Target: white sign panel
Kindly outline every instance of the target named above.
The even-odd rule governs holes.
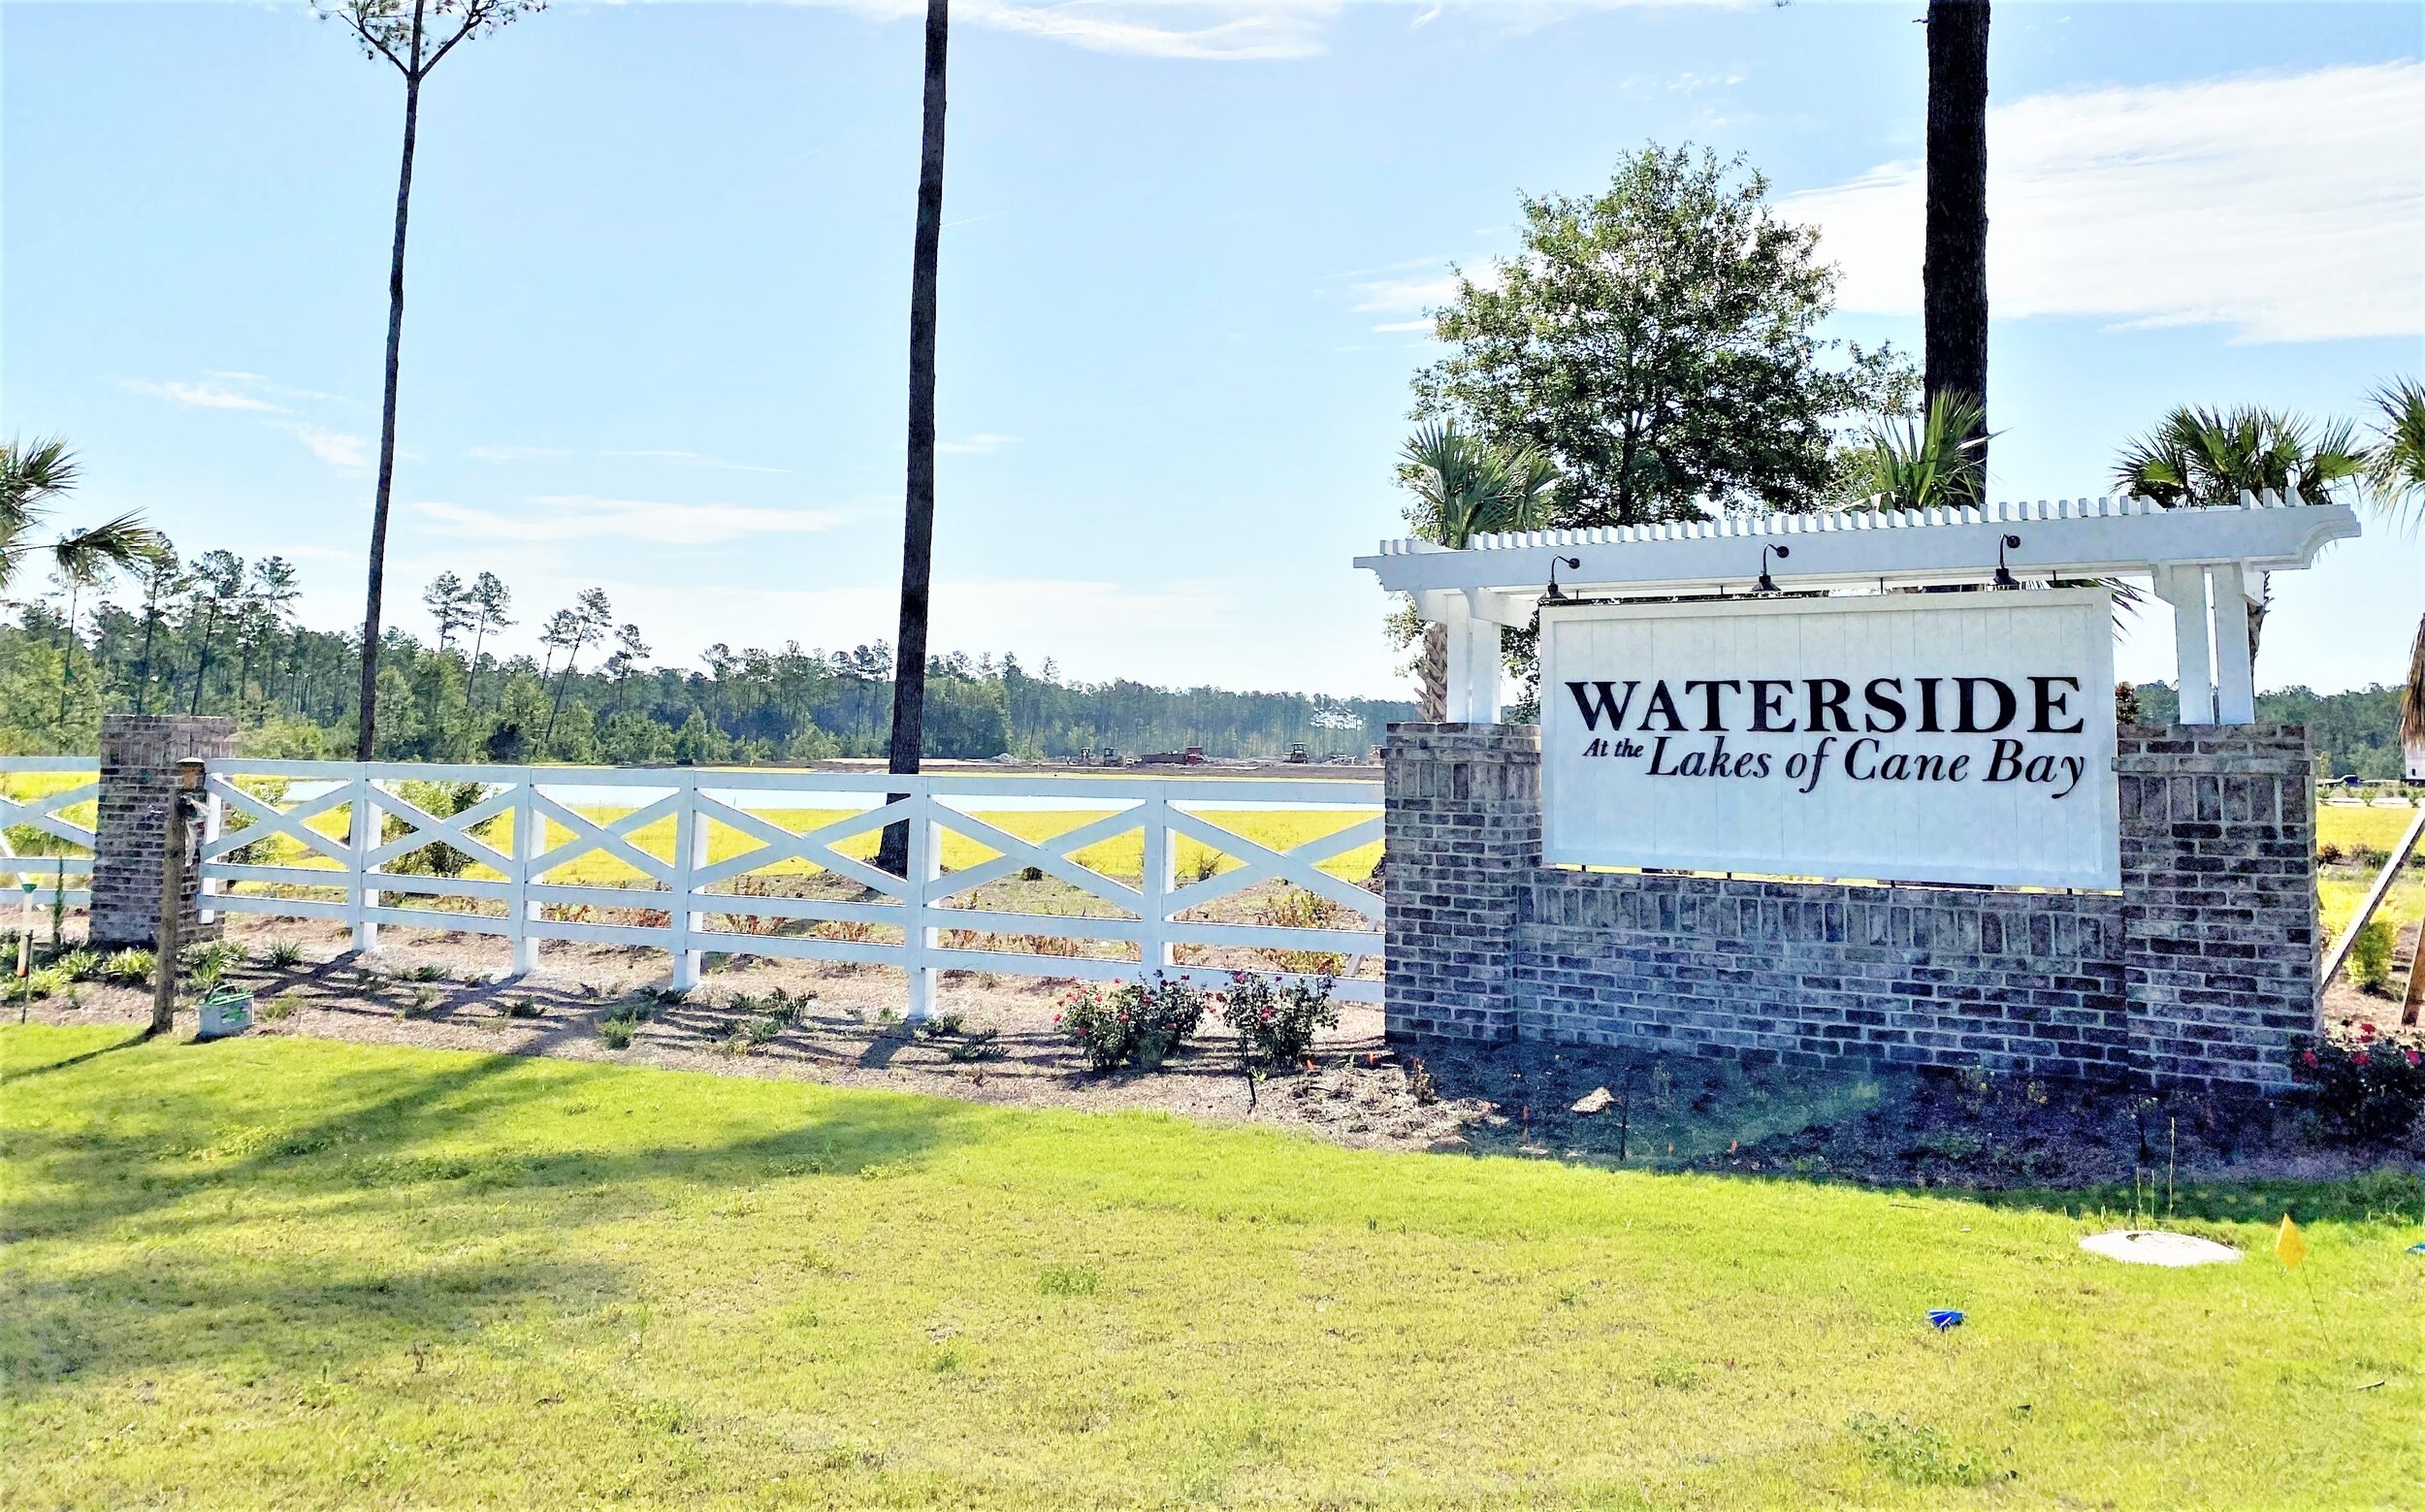
[[[2111,595],[2100,589],[1549,607],[1540,614],[1543,852],[1546,862],[1809,877],[2116,889],[2119,886]]]

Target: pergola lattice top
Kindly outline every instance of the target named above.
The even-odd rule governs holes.
[[[2246,724],[2253,720],[2252,671],[2247,634],[2247,604],[2262,595],[2265,573],[2307,567],[2325,544],[2360,533],[2350,507],[2268,492],[2229,505],[2170,507],[2137,497],[1998,502],[1974,507],[1748,515],[1706,521],[1482,535],[1462,551],[1402,537],[1354,562],[1374,573],[1384,589],[1411,594],[1424,620],[1450,627],[1450,718],[1485,722],[1497,719],[1497,627],[1526,625],[1552,578],[1568,596],[1600,598],[1700,596],[1753,592],[1764,567],[1777,587],[1797,592],[1903,589],[1987,583],[2001,559],[2021,582],[2144,576],[2175,610],[2183,723]]]

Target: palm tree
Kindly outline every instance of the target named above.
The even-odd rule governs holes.
[[[949,0],[928,0],[925,24],[922,128],[912,272],[905,531],[889,766],[893,774],[912,775],[920,770],[922,742],[935,488],[935,367],[939,249],[944,180]],[[908,825],[891,824],[884,832],[877,865],[899,876],[908,872]]]
[[[2371,396],[2377,411],[2376,441],[2367,460],[2366,477],[2371,502],[2397,529],[2412,531],[2425,520],[2425,383],[2404,376],[2386,383]],[[2419,753],[2425,753],[2425,616],[2421,616],[2402,698],[2399,733],[2412,770],[2419,766]]]
[[[1986,250],[1988,229],[1986,123],[1990,0],[1929,0],[1926,20],[1927,83],[1924,283],[1924,390],[1931,402],[1946,396],[1964,396],[1975,403],[1974,449],[1955,460],[1984,477],[1988,435],[1985,411],[1988,338]]]
[[[1405,446],[1399,468],[1400,480],[1414,495],[1406,515],[1415,535],[1450,549],[1463,549],[1479,534],[1541,529],[1547,519],[1549,490],[1557,480],[1556,468],[1543,452],[1528,443],[1514,452],[1503,451],[1475,434],[1463,431],[1452,421],[1423,425]],[[1435,723],[1445,719],[1447,692],[1447,627],[1434,622],[1425,626],[1421,670],[1420,718]]]
[[[53,507],[76,486],[80,469],[63,439],[0,442],[0,595],[5,595],[25,563],[38,556],[48,556],[60,575],[70,582],[90,583],[113,568],[133,568],[149,563],[164,547],[164,540],[132,511],[93,527],[36,542],[35,534]]]
[[[2126,446],[2116,464],[2115,483],[2124,491],[2171,506],[2229,505],[2245,495],[2297,493],[2310,502],[2329,501],[2336,488],[2365,472],[2369,458],[2348,422],[2330,422],[2319,428],[2295,415],[2246,405],[2226,410],[2183,405],[2169,412],[2152,432]],[[2247,605],[2250,657],[2256,656],[2270,600],[2270,584],[2259,583],[2257,595]]]
[[[1846,455],[1838,488],[1863,508],[1905,510],[1977,505],[1980,501],[1983,468],[1978,461],[1988,442],[1982,405],[1968,394],[1937,391],[1929,396],[1924,415],[1888,418],[1872,428],[1864,441]]]

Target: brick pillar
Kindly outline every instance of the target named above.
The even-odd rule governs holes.
[[[2158,1085],[2288,1084],[2295,1040],[2320,1030],[2315,980],[2319,949],[2314,852],[2312,766],[2304,725],[2125,727],[2118,734],[2117,764],[2120,805],[2124,978],[2132,1068]]]
[[[1391,1035],[1439,1035],[1486,1040],[1512,1038],[1516,1032],[1512,950],[1519,901],[1540,855],[1539,747],[1536,725],[1408,723],[1390,726],[1385,753],[1386,1031]]]
[[[224,757],[235,755],[235,722],[224,717],[162,716],[104,716],[100,748],[100,779],[88,938],[94,946],[150,948],[157,936],[168,804],[175,791],[177,764],[180,759]],[[186,874],[180,939],[191,941],[217,938],[218,921],[203,924],[198,917],[199,876],[190,868]]]

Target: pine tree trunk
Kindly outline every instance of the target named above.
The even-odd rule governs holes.
[[[1988,226],[1986,121],[1990,8],[1988,0],[1929,0],[1927,21],[1926,195],[1924,266],[1924,390],[1929,398],[1948,392],[1974,397],[1984,408],[1972,456],[1985,499],[1988,315],[1986,258]]]
[[[896,775],[917,774],[922,754],[935,491],[935,411],[938,269],[944,174],[949,0],[928,0],[924,45],[923,117],[913,264],[904,547],[889,769]],[[878,867],[900,876],[908,871],[908,825],[888,825],[880,849]]]
[[[405,113],[389,282],[390,307],[385,356],[381,435],[369,559],[356,760],[370,762],[374,749],[377,684],[383,595],[384,556],[389,524],[394,463],[402,324],[404,301],[404,268],[409,200],[417,129],[419,76],[408,74],[405,79]],[[414,60],[418,62],[418,38],[416,34]]]
[[[1447,627],[1444,624],[1431,623],[1424,627],[1419,710],[1419,719],[1426,723],[1444,723],[1447,719]]]

